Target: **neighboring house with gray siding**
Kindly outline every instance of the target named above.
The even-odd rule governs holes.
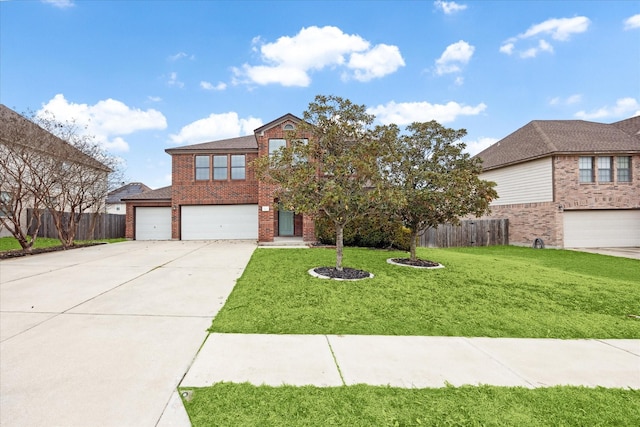
[[[576,120],[537,120],[531,122],[476,155],[483,160],[483,172],[480,178],[496,182],[499,197],[491,205],[492,213],[485,218],[509,218],[509,239],[512,244],[531,245],[539,237],[549,247],[575,247],[640,246],[640,115],[620,122],[607,124]]]

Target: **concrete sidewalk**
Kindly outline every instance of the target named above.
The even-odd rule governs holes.
[[[181,384],[182,387],[206,387],[218,382],[249,382],[256,385],[297,385],[336,386],[357,384],[386,385],[411,388],[444,387],[447,383],[455,386],[485,384],[502,386],[543,387],[561,385],[640,389],[640,340],[580,340],[395,336],[286,335],[211,334],[205,343]]]

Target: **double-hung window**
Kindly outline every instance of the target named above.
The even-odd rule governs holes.
[[[617,182],[631,182],[631,157],[627,156],[617,157]]]
[[[602,156],[597,158],[598,182],[613,182],[613,158],[609,156]]]
[[[210,156],[203,156],[199,155],[195,157],[195,180],[209,180],[210,160]]]
[[[270,156],[282,147],[286,147],[286,140],[284,139],[269,139],[269,154]]]
[[[213,170],[214,180],[227,180],[228,172],[227,155],[216,155],[212,157],[214,163]]]
[[[579,182],[587,183],[594,181],[594,158],[592,157],[581,156],[579,159]]]
[[[245,155],[231,155],[231,180],[241,180],[245,179],[246,175],[245,162]]]

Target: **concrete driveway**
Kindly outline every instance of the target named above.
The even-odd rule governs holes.
[[[148,242],[132,241],[0,261],[0,426],[129,426],[184,425],[186,415],[175,390],[191,364],[206,335],[212,319],[222,306],[256,247],[255,242],[188,242],[184,241]]]
[[[613,256],[630,258],[635,259],[640,259],[640,247],[604,247],[600,248],[569,248],[573,250],[594,253],[605,255]]]

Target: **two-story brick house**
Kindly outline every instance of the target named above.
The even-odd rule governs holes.
[[[127,199],[127,237],[141,240],[150,239],[206,240],[225,239],[249,239],[269,243],[280,237],[297,237],[305,241],[313,241],[315,237],[313,221],[306,216],[278,208],[278,204],[274,197],[274,187],[257,180],[251,163],[259,156],[265,156],[286,143],[285,133],[296,128],[301,120],[293,115],[287,114],[255,130],[253,135],[239,137],[173,148],[165,150],[172,158],[172,185]]]
[[[512,244],[532,245],[538,237],[549,247],[607,247],[640,246],[640,115],[617,123],[607,124],[578,120],[537,120],[529,123],[476,155],[483,159],[483,172],[480,178],[496,182],[499,198],[492,203],[489,218],[509,218],[509,239]]]

